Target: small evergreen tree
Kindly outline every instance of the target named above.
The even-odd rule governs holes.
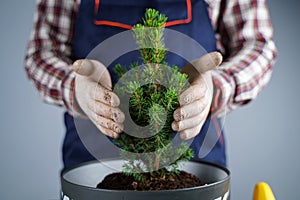
[[[128,175],[133,175],[136,180],[142,181],[152,177],[158,177],[163,178],[166,172],[178,173],[178,167],[179,163],[186,161],[193,157],[192,151],[184,141],[177,145],[172,144],[174,133],[171,127],[173,120],[173,113],[179,105],[178,98],[181,93],[188,87],[187,75],[180,73],[178,66],[170,66],[165,60],[167,50],[165,47],[163,37],[165,24],[167,20],[166,16],[153,9],[147,9],[141,24],[136,24],[133,28],[134,36],[138,45],[143,63],[139,66],[138,62],[130,65],[130,73],[127,72],[126,67],[119,64],[115,66],[114,70],[121,80],[114,86],[114,90],[120,98],[121,102],[120,106],[122,110],[129,108],[129,116],[127,116],[124,125],[124,131],[119,138],[114,139],[114,143],[122,149],[122,155],[126,162],[123,166],[123,172]],[[131,126],[127,121],[130,117],[137,126]]]

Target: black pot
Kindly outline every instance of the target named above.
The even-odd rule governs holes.
[[[192,188],[172,190],[152,191],[135,191],[113,190],[97,189],[96,186],[105,176],[111,173],[122,170],[123,160],[112,159],[110,160],[99,162],[95,161],[81,164],[70,169],[64,170],[61,174],[61,180],[63,196],[63,200],[132,200],[153,200],[157,199],[170,200],[188,199],[189,200],[226,200],[229,194],[230,174],[229,170],[220,166],[211,163],[190,161],[186,163],[180,168],[199,177],[201,181],[208,184],[201,186]]]

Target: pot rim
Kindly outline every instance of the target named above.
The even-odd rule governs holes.
[[[228,181],[228,179],[230,179],[231,174],[229,170],[227,168],[212,162],[200,160],[190,160],[186,162],[188,162],[199,163],[207,165],[218,168],[224,171],[227,175],[224,179],[211,183],[205,184],[201,186],[187,188],[168,190],[152,190],[146,191],[126,190],[117,190],[101,189],[94,187],[77,184],[69,181],[64,178],[64,175],[73,170],[77,168],[85,166],[91,164],[99,163],[109,161],[123,160],[119,158],[113,158],[111,159],[104,159],[100,161],[98,160],[89,161],[77,164],[69,168],[62,170],[60,174],[62,185],[64,183],[72,185],[76,187],[82,187],[89,190],[103,191],[106,192],[114,192],[116,193],[125,192],[144,193],[149,192],[154,193],[159,192],[182,191],[186,191],[200,189],[208,189],[213,186],[218,185],[224,182]]]

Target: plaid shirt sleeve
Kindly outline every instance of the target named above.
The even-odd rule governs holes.
[[[80,109],[75,109],[74,102],[74,81],[75,75],[72,69],[71,52],[72,32],[78,5],[76,1],[70,0],[65,1],[53,0],[40,0],[37,4],[37,11],[34,17],[34,22],[33,29],[31,34],[25,59],[25,68],[28,76],[34,83],[42,99],[48,103],[66,107],[69,113],[73,115],[81,115]]]
[[[219,48],[224,55],[224,61],[218,70],[213,71],[212,75],[215,88],[213,101],[211,109],[213,116],[221,116],[234,109],[249,102],[257,97],[259,93],[269,81],[272,73],[272,65],[274,64],[277,53],[276,47],[273,40],[273,29],[265,0],[227,0],[222,9],[220,2],[224,0],[208,0],[212,21],[217,33],[216,34]],[[222,16],[218,12],[224,8]],[[221,16],[220,20],[216,19]]]

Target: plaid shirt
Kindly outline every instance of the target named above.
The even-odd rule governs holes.
[[[221,116],[229,111],[247,103],[256,98],[259,93],[270,80],[273,65],[277,54],[275,45],[273,39],[273,30],[265,0],[228,0],[221,3],[222,0],[206,0],[212,24],[216,34],[218,48],[222,53],[224,57],[224,61],[220,68],[212,72],[213,82],[215,88],[211,111],[216,116]],[[75,74],[72,69],[72,42],[75,20],[80,2],[80,0],[40,0],[37,5],[37,11],[34,17],[34,24],[29,43],[25,60],[25,68],[29,78],[33,81],[38,90],[40,95],[45,102],[65,107],[69,113],[75,116],[81,115],[79,111],[74,105],[74,82]]]

